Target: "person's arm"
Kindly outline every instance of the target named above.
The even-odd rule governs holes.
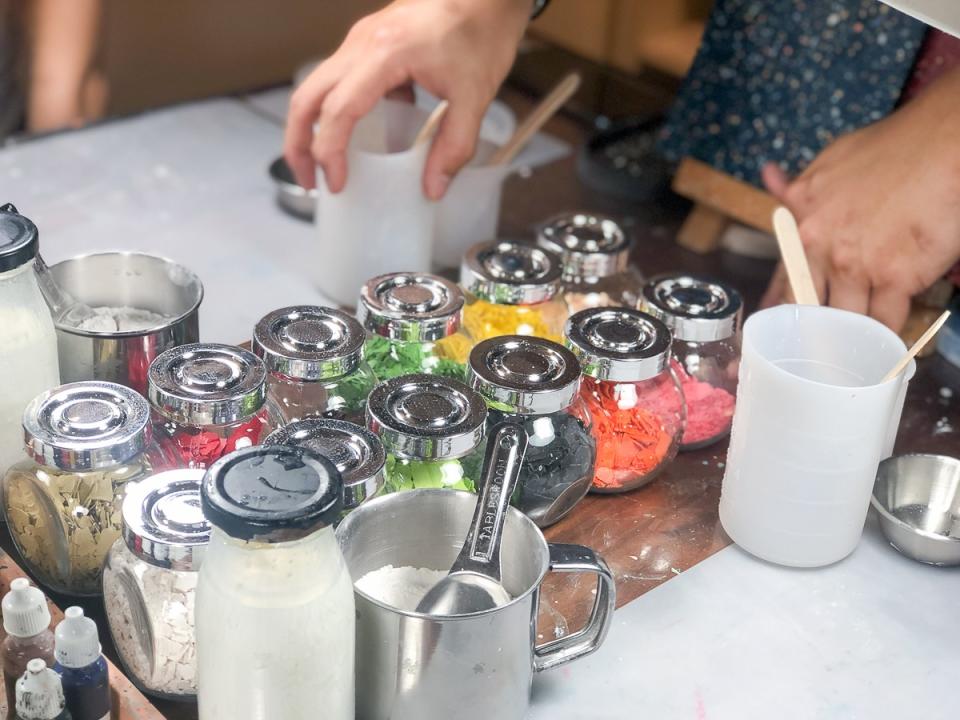
[[[356,121],[374,108],[377,101],[393,90],[414,82],[450,104],[429,154],[423,178],[424,191],[432,200],[441,198],[455,173],[472,157],[484,112],[510,69],[533,6],[533,0],[395,0],[389,6],[356,22],[337,51],[308,76],[292,97],[284,144],[284,155],[300,185],[309,188],[315,185],[316,165],[322,166],[329,190],[339,192],[347,180],[346,149]]]
[[[960,68],[943,76],[917,98],[887,118],[840,139],[827,148],[801,176],[791,183],[775,165],[764,169],[766,188],[796,214],[822,303],[870,315],[898,331],[907,319],[911,298],[932,285],[960,259]],[[782,301],[786,294],[785,274],[779,269],[764,299],[765,305]]]

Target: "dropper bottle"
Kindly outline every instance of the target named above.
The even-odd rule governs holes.
[[[60,674],[67,707],[73,720],[110,720],[111,700],[107,663],[101,652],[96,622],[85,616],[82,608],[74,606],[66,609],[63,620],[57,626],[55,632],[55,671]]]
[[[14,718],[14,703],[17,681],[26,672],[29,661],[38,658],[51,667],[54,662],[54,634],[49,628],[51,618],[46,599],[42,591],[32,586],[26,578],[17,578],[10,583],[11,590],[3,597],[2,604],[3,625],[7,636],[0,647],[5,689],[8,707],[7,718]]]
[[[15,720],[72,720],[69,712],[66,707],[60,677],[39,658],[35,658],[28,663],[24,676],[17,681],[15,687],[16,709]]]

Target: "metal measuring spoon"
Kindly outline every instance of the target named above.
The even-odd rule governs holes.
[[[501,583],[500,547],[505,518],[527,446],[527,434],[521,424],[505,422],[496,426],[487,444],[482,474],[483,480],[474,516],[464,544],[448,575],[431,588],[417,606],[417,612],[434,615],[459,615],[479,612],[507,604],[513,599]]]

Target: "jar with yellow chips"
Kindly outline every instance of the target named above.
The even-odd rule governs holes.
[[[112,545],[122,534],[121,508],[127,485],[148,476],[157,463],[155,452],[149,447],[149,405],[143,397],[129,388],[108,382],[90,381],[66,384],[37,396],[26,408],[23,418],[27,459],[11,467],[2,480],[3,510],[12,539],[32,574],[49,589],[69,595],[90,596],[101,593],[101,567]]]
[[[559,342],[568,312],[560,294],[562,269],[560,259],[551,253],[539,248],[514,242],[494,241],[475,245],[467,253],[461,267],[460,283],[466,294],[463,323],[464,328],[474,343],[496,337],[510,335],[533,336]]]

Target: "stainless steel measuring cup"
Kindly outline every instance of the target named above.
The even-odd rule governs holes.
[[[505,524],[501,550],[502,582],[514,599],[509,604],[484,612],[458,616],[434,616],[399,610],[355,589],[357,620],[356,668],[357,716],[363,720],[482,720],[521,720],[528,710],[533,675],[592,653],[601,645],[612,619],[615,602],[615,580],[603,560],[586,546],[549,544],[535,524],[518,511],[511,508]],[[447,571],[457,556],[475,508],[475,494],[433,489],[396,493],[369,501],[349,515],[336,531],[353,580],[389,564]],[[591,616],[584,628],[563,638],[536,646],[536,624],[541,583],[548,572],[593,573],[599,580]]]

